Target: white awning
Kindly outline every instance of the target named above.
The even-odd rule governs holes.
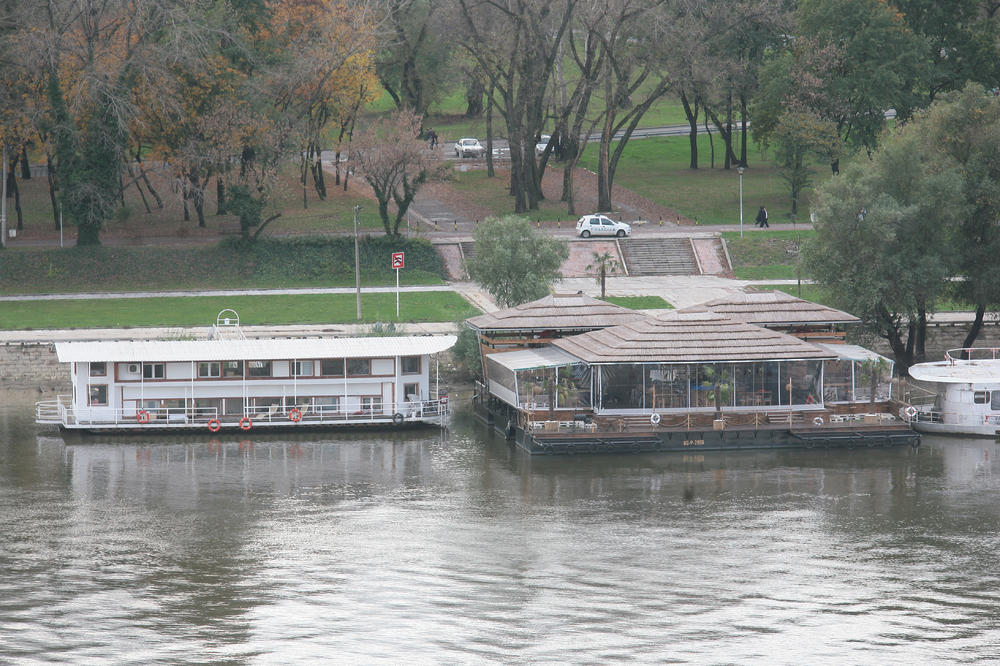
[[[486,358],[512,371],[525,370],[538,368],[555,367],[563,366],[581,362],[579,359],[560,349],[553,347],[542,347],[544,348],[522,350],[490,354]]]
[[[117,362],[138,363],[190,361],[265,360],[315,359],[326,358],[370,358],[425,355],[445,351],[456,343],[457,337],[453,335],[417,336],[350,338],[286,338],[231,340],[189,340],[173,341],[151,340],[70,342],[58,342],[55,346],[59,362]]]
[[[882,359],[886,361],[890,366],[894,365],[894,361],[875,352],[857,345],[845,344],[837,344],[811,343],[837,356],[838,360],[846,360],[860,362],[864,362],[869,360]]]

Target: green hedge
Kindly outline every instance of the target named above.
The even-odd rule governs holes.
[[[158,246],[124,247],[105,246],[56,249],[33,249],[21,248],[0,252],[0,290],[4,293],[35,293],[180,289],[271,288],[306,286],[349,286],[354,284],[354,237],[303,237],[291,239],[263,239],[245,249],[234,239],[211,246],[163,247]],[[407,285],[440,284],[445,278],[443,262],[429,241],[421,239],[393,239],[382,236],[363,237],[359,247],[362,279],[365,284],[395,284],[395,274],[390,265],[392,252],[406,252],[406,265],[400,275],[400,282]]]

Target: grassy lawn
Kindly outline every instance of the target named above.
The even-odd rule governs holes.
[[[477,204],[489,208],[497,217],[513,213],[514,201],[509,192],[509,178],[505,175],[489,178],[485,170],[471,170],[469,171],[456,171],[450,183],[455,191],[474,200]],[[569,217],[564,202],[546,199],[540,202],[539,209],[522,214],[533,222],[541,221],[546,222],[561,221],[564,225],[574,225],[579,216]],[[563,171],[557,169],[560,179]]]
[[[662,205],[670,207],[701,224],[739,224],[739,176],[736,169],[722,169],[721,140],[715,136],[716,168],[710,168],[710,138],[706,135],[699,135],[699,170],[689,169],[690,152],[688,137],[660,137],[630,141],[616,171],[615,183],[632,190]],[[752,147],[748,156],[749,167],[743,173],[743,197],[744,225],[752,225],[759,205],[767,207],[772,222],[787,222],[791,220],[791,204],[786,185],[781,179],[773,163],[766,160],[764,155]],[[596,169],[597,145],[589,145],[580,166]],[[817,164],[813,178],[815,185],[829,177],[829,169]],[[807,189],[800,202],[799,220],[808,220]]]
[[[795,279],[799,277],[797,264],[800,245],[814,236],[815,232],[811,230],[791,231],[756,231],[741,238],[738,232],[723,232],[722,236],[727,243],[734,266],[734,274],[737,278],[757,280],[774,279]]]
[[[0,302],[0,330],[53,329],[207,326],[214,323],[219,312],[226,308],[237,310],[243,325],[320,324],[343,324],[356,323],[356,296],[352,294],[200,297],[31,301]],[[400,318],[396,318],[395,293],[362,294],[363,322],[454,322],[480,313],[456,292],[400,293]]]
[[[659,296],[608,296],[605,300],[610,303],[637,310],[642,309],[673,309],[672,305]]]

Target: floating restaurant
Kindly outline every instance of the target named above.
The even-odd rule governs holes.
[[[476,403],[477,413],[531,453],[764,448],[814,446],[882,446],[919,443],[918,435],[894,415],[897,406],[892,396],[891,361],[859,346],[844,344],[843,326],[858,322],[850,315],[771,291],[653,316],[636,313],[583,295],[555,296],[504,311],[467,320],[479,335],[484,377]]]
[[[127,340],[55,343],[58,360],[69,365],[73,393],[36,404],[36,422],[80,431],[207,431],[371,425],[442,424],[449,413],[447,397],[440,394],[437,355],[455,345],[455,335],[346,338],[246,338],[234,311],[221,312],[209,340]]]

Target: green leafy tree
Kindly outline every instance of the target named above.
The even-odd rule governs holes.
[[[840,139],[832,122],[824,120],[809,112],[788,111],[781,116],[771,138],[776,147],[776,160],[779,166],[779,175],[789,188],[792,204],[792,215],[797,214],[799,199],[804,188],[811,184],[812,169],[809,164],[808,158],[815,156],[832,161],[839,155]]]
[[[568,248],[565,241],[538,233],[526,218],[511,215],[500,218],[489,218],[477,227],[474,234],[476,254],[467,266],[470,277],[482,286],[501,307],[505,308],[540,298],[549,293],[552,284],[561,277],[560,265],[568,256]]]
[[[960,172],[949,160],[941,160],[933,146],[926,145],[919,126],[911,125],[888,140],[869,163],[854,163],[838,178],[832,179],[817,188],[814,205],[816,237],[803,247],[803,270],[832,294],[836,305],[859,316],[873,332],[887,340],[902,371],[923,358],[926,321],[935,301],[946,288],[954,266],[949,240],[957,220],[964,214],[961,200],[962,180]]]

